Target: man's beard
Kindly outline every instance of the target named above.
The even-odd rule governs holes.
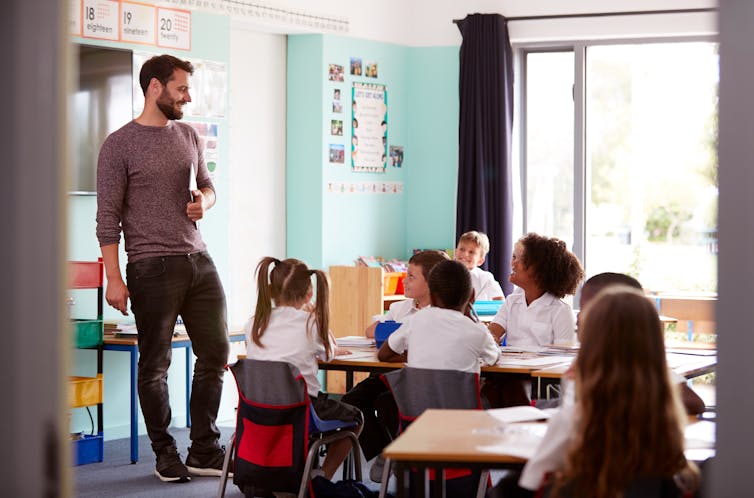
[[[170,98],[165,89],[162,93],[156,102],[157,106],[165,116],[168,120],[180,120],[183,116],[183,112],[181,107],[176,105],[176,100]]]

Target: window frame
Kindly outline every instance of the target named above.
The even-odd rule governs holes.
[[[702,42],[720,44],[719,36],[705,35],[694,36],[685,35],[681,36],[628,38],[615,38],[592,40],[512,43],[514,58],[514,71],[518,85],[514,87],[514,132],[519,136],[514,138],[514,168],[517,161],[519,176],[518,195],[521,213],[514,225],[522,227],[521,234],[528,233],[527,218],[527,139],[526,135],[527,123],[526,95],[527,81],[527,56],[531,53],[564,52],[574,52],[574,72],[573,95],[574,101],[573,200],[574,237],[572,250],[582,263],[588,276],[589,270],[586,266],[588,248],[586,242],[586,211],[590,194],[586,152],[587,139],[586,132],[586,86],[587,49],[594,46]]]

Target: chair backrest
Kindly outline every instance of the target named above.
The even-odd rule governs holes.
[[[253,487],[260,494],[266,494],[273,491],[298,492],[308,451],[310,402],[305,381],[295,366],[283,362],[242,359],[230,368],[236,380],[239,395],[234,456],[234,481],[240,488]]]
[[[480,394],[479,374],[454,370],[441,370],[404,367],[404,368],[383,374],[382,378],[392,393],[398,408],[401,432],[427,409],[435,408],[444,409],[482,409]],[[448,496],[472,496],[476,491],[479,478],[479,471],[472,472],[468,469],[444,469]],[[430,470],[429,479],[434,480],[434,470]]]
[[[441,370],[407,367],[381,375],[390,389],[397,404],[402,426],[416,418],[429,408],[464,409],[482,409],[479,391],[479,374],[454,370]]]

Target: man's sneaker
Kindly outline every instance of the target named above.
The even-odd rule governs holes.
[[[190,449],[186,462],[186,466],[191,473],[198,476],[221,476],[226,452],[224,445],[210,453],[202,454],[192,453]],[[233,477],[233,460],[231,459],[229,463],[229,468],[228,477]]]
[[[166,482],[182,483],[190,481],[190,476],[189,471],[182,461],[177,449],[173,447],[169,447],[162,450],[156,454],[156,463],[155,474],[161,481]]]
[[[381,483],[382,479],[383,472],[385,464],[385,459],[382,455],[378,455],[374,460],[370,469],[369,474],[370,480],[377,483]]]

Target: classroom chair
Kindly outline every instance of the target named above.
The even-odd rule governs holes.
[[[233,457],[233,482],[248,496],[272,496],[272,492],[297,493],[299,498],[312,495],[310,472],[318,463],[318,455],[321,448],[334,441],[345,438],[350,438],[357,481],[361,479],[361,450],[356,435],[348,429],[356,426],[355,422],[319,419],[311,404],[305,380],[294,365],[284,362],[242,359],[230,367],[236,381],[239,397],[235,435],[232,436],[224,464],[218,492],[218,498],[224,498],[229,471],[231,453]],[[349,460],[344,463],[344,478],[348,477]]]
[[[448,409],[482,409],[479,374],[454,370],[440,370],[406,367],[380,375],[390,390],[398,407],[399,423],[399,433],[404,430],[427,409],[433,408]],[[449,496],[472,496],[471,487],[475,488],[477,496],[483,496],[489,482],[489,472],[473,472],[468,469],[448,469],[444,470]],[[386,495],[388,481],[391,469],[391,462],[387,459],[384,467],[380,491],[381,498]],[[412,486],[410,479],[403,479],[404,485]],[[433,479],[434,473],[429,471],[429,480]],[[424,490],[418,490],[423,495]],[[413,490],[405,490],[409,493]]]

